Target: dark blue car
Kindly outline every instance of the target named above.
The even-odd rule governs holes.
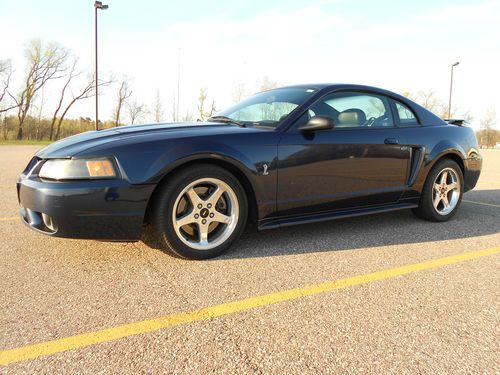
[[[42,233],[63,237],[108,240],[140,240],[146,226],[150,226],[164,248],[186,258],[201,259],[215,256],[232,246],[249,222],[264,229],[402,209],[412,209],[417,216],[432,221],[446,221],[456,213],[464,192],[473,188],[479,178],[482,162],[473,130],[458,121],[444,121],[412,101],[395,93],[371,87],[343,84],[320,84],[285,87],[257,94],[201,123],[139,125],[87,132],[52,144],[37,153],[20,176],[17,185],[22,220],[30,227]]]

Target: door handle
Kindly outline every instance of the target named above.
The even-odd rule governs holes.
[[[399,144],[399,142],[397,138],[386,138],[384,141],[385,144],[390,144],[394,145]]]

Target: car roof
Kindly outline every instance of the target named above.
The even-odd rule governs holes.
[[[313,89],[319,90],[326,89],[332,90],[339,89],[348,89],[366,91],[379,92],[381,93],[399,97],[400,95],[390,91],[377,87],[365,85],[346,83],[313,83],[309,84],[302,84],[279,87],[275,89],[290,88]]]

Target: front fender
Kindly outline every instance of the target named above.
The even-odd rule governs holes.
[[[253,193],[257,207],[257,213],[258,219],[266,218],[275,213],[276,207],[277,167],[277,140],[279,136],[273,132],[248,134],[243,137],[233,137],[229,139],[222,137],[186,138],[179,140],[172,139],[151,141],[129,147],[121,147],[113,151],[123,169],[125,177],[133,184],[157,184],[179,167],[188,163],[199,160],[205,162],[212,160],[229,164],[246,178],[242,182],[249,193]]]
[[[158,157],[151,165],[148,169],[145,177],[149,183],[157,183],[169,173],[180,166],[184,164],[198,160],[220,160],[229,163],[242,172],[250,180],[258,174],[257,166],[245,155],[236,149],[218,142],[211,142],[204,145],[199,145],[195,143],[184,143],[181,145],[177,145]]]
[[[277,146],[272,144],[267,145],[246,145],[232,146],[218,142],[208,142],[202,146],[196,143],[184,143],[175,147],[159,157],[148,170],[151,175],[150,182],[157,183],[168,176],[171,172],[185,164],[199,160],[205,162],[212,160],[225,162],[233,167],[245,176],[245,180],[241,181],[245,188],[248,193],[254,196],[248,201],[253,203],[255,198],[257,218],[259,220],[272,216],[276,210],[277,167]],[[264,172],[263,163],[269,165]]]

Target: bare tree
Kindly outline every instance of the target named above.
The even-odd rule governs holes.
[[[181,121],[186,122],[194,121],[194,119],[193,115],[191,111],[187,110],[184,116],[182,116]]]
[[[401,94],[405,97],[413,101],[417,101],[418,100],[417,96],[412,93],[408,91],[405,91]]]
[[[213,99],[212,101],[209,112],[207,114],[207,118],[209,118],[213,116],[218,110],[216,107],[215,102]]]
[[[3,75],[5,72],[10,71],[12,70],[11,65],[11,60],[0,60],[0,75]]]
[[[127,103],[127,111],[130,119],[130,123],[133,124],[137,121],[140,121],[147,112],[147,109],[144,103],[140,103],[135,100],[134,101]]]
[[[38,114],[36,122],[36,130],[35,139],[40,141],[41,137],[41,130],[42,122],[43,110],[45,103],[45,87],[42,87],[41,92],[41,96],[40,101],[38,105]]]
[[[87,83],[81,87],[77,92],[77,94],[72,93],[71,98],[65,107],[64,111],[61,114],[57,121],[56,131],[54,139],[59,139],[60,135],[61,126],[64,119],[70,109],[77,101],[93,97],[95,96],[95,79],[94,75],[87,77]],[[112,81],[101,81],[98,86],[100,87],[109,85]]]
[[[164,111],[161,98],[159,89],[157,89],[155,99],[153,105],[153,111],[154,121],[157,123],[162,122],[164,119]]]
[[[241,83],[239,83],[234,89],[232,95],[233,102],[237,103],[241,101],[246,95],[247,97],[247,91],[245,85]]]
[[[18,104],[8,104],[6,98],[7,100],[8,91],[12,74],[12,65],[11,60],[0,60],[0,115],[7,112],[12,109],[16,108]]]
[[[71,89],[72,82],[78,77],[81,76],[82,72],[76,69],[78,59],[74,58],[61,90],[59,99],[50,124],[49,140],[54,140],[59,138],[61,126],[64,119],[70,109],[77,101],[93,97],[95,96],[95,76],[91,75],[87,77],[86,83],[75,92]],[[99,87],[109,85],[112,81],[104,81],[99,83]],[[68,89],[72,95],[68,102],[66,99]]]
[[[435,92],[432,90],[424,91],[422,90],[418,92],[418,96],[417,97],[421,105],[432,112],[437,113],[443,110],[443,103],[440,99],[436,97]]]
[[[1,80],[0,95],[0,105],[6,95],[10,82],[10,78],[12,73],[12,69],[11,60],[0,60],[0,76]]]
[[[177,122],[178,121],[177,114],[177,109],[176,94],[174,93],[172,97],[172,106],[170,111],[171,113],[172,120],[173,122]]]
[[[12,67],[11,60],[0,60],[0,122],[2,122],[3,134],[4,139],[7,139],[8,131],[7,124],[7,120],[6,113],[17,106],[16,104],[13,105],[5,100],[3,100],[7,98],[8,90],[12,73]]]
[[[38,92],[48,81],[61,78],[67,69],[66,63],[68,55],[68,50],[55,43],[50,43],[45,47],[40,40],[32,40],[29,44],[25,51],[25,55],[27,62],[27,71],[23,86],[17,97],[10,95],[15,101],[18,107],[18,130],[17,139],[22,139],[23,135],[23,126],[27,116],[30,112],[35,97]]]
[[[215,105],[215,101],[212,101],[211,105],[209,110],[206,111],[204,107],[205,107],[205,102],[207,98],[207,88],[200,88],[200,90],[198,100],[199,104],[198,106],[199,118],[202,122],[203,121],[207,118],[211,117],[217,110]]]
[[[207,98],[207,89],[205,88],[200,88],[200,90],[198,98],[199,105],[198,106],[199,119],[202,121],[204,120],[204,108],[205,102]]]
[[[129,85],[128,81],[125,77],[121,82],[119,87],[117,99],[117,103],[114,114],[114,126],[116,127],[120,125],[121,117],[121,113],[123,108],[126,103],[128,98],[132,95],[132,91],[129,87]]]
[[[425,108],[439,116],[443,118],[448,118],[448,108],[441,99],[436,96],[434,90],[420,90],[416,95],[407,91],[403,92],[403,96],[407,97],[411,100],[415,101]]]
[[[264,76],[257,84],[258,91],[266,91],[277,87],[278,85],[279,84],[275,81],[270,80],[268,76]]]
[[[50,127],[50,131],[49,140],[53,140],[56,121],[57,120],[57,116],[63,104],[63,103],[65,96],[66,91],[72,80],[76,77],[82,73],[75,73],[75,70],[77,61],[78,60],[74,59],[68,75],[66,80],[62,88],[59,101],[57,105],[54,113],[52,119]]]
[[[489,108],[486,112],[485,117],[482,118],[480,122],[481,131],[482,135],[480,141],[481,145],[483,145],[487,148],[493,147],[495,143],[495,130],[493,129],[497,122],[496,112],[493,108]]]
[[[3,122],[3,136],[4,140],[7,140],[8,136],[8,127],[7,118],[5,115],[3,118],[2,124]]]

